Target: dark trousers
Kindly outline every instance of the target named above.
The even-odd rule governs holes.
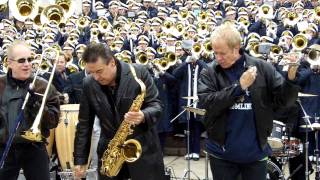
[[[9,152],[4,165],[3,169],[0,169],[0,180],[15,180],[18,178],[20,169],[22,168],[24,172],[24,176],[25,176],[27,180],[49,180],[49,161],[45,145],[42,143],[30,143],[26,144],[16,144],[12,145]],[[0,149],[1,157],[5,147],[1,147]]]
[[[235,163],[228,161],[220,159],[218,159],[214,157],[210,157],[210,164],[213,177],[213,180],[236,180],[240,176],[242,180],[266,180],[267,168],[266,169],[267,163],[267,161],[258,161],[251,163],[239,164],[241,163]]]
[[[202,123],[196,120],[195,119],[193,115],[194,114],[191,114],[190,119],[190,145],[189,152],[191,153],[195,153],[199,154],[200,152],[200,145],[201,135],[203,128],[203,127]],[[187,144],[187,136],[186,138],[186,146]],[[187,129],[187,124],[186,122],[186,128],[184,129]]]

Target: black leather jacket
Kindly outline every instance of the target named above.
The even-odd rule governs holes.
[[[284,79],[275,69],[272,65],[262,60],[257,59],[244,53],[245,57],[246,67],[253,66],[257,66],[257,76],[255,81],[249,88],[252,98],[253,108],[255,116],[258,140],[262,148],[266,145],[268,137],[272,131],[273,121],[273,108],[280,107],[287,107],[291,105],[296,101],[299,88],[300,87]],[[198,94],[200,101],[200,106],[206,109],[207,113],[206,114],[204,123],[209,137],[211,139],[223,146],[225,142],[228,112],[229,108],[239,99],[235,95],[236,86],[240,84],[231,84],[226,75],[218,64],[213,62],[207,66],[209,67],[203,70],[199,78]]]
[[[89,74],[83,81],[83,93],[80,101],[79,120],[76,133],[74,149],[74,165],[82,165],[87,163],[90,149],[91,135],[93,125],[95,116],[99,117],[101,128],[101,134],[97,150],[98,155],[100,158],[106,149],[109,142],[114,136],[122,121],[125,113],[127,113],[133,101],[141,91],[139,85],[133,77],[128,64],[120,61],[121,69],[120,83],[118,84],[118,88],[115,99],[115,115],[113,115],[110,103],[107,98],[98,82]],[[163,163],[160,147],[156,131],[156,124],[161,114],[162,109],[158,95],[158,91],[153,81],[151,76],[145,68],[139,65],[133,64],[138,77],[146,84],[146,95],[141,110],[144,114],[145,118],[144,122],[134,127],[134,133],[127,139],[132,138],[136,139],[141,143],[142,149],[142,155],[139,160],[129,164],[133,167],[136,163],[147,162],[144,166],[148,166],[151,162],[159,164]],[[142,171],[145,168],[139,166]]]
[[[32,81],[34,77],[30,77],[30,78],[23,82],[19,82],[15,80],[11,77],[11,71],[9,71],[7,75],[0,76],[0,141],[0,145],[4,145],[8,139],[9,133],[8,129],[11,129],[15,126],[18,115],[21,110],[22,103],[24,100],[28,91],[29,85]],[[41,121],[40,126],[41,133],[44,137],[48,137],[51,129],[57,127],[59,121],[60,109],[59,98],[59,94],[55,88],[51,86],[48,94]],[[31,142],[21,137],[20,134],[21,132],[29,129],[32,125],[39,110],[40,104],[41,106],[42,96],[34,95],[29,98],[29,99],[24,112],[24,120],[22,120],[18,129],[13,143],[28,143]],[[33,91],[39,93],[44,94],[45,90],[47,86],[47,82],[45,79],[38,77],[35,84]]]

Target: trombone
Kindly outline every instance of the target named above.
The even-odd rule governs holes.
[[[47,61],[51,61],[55,63],[54,64],[51,73],[50,71],[50,75],[48,83],[44,93],[42,96],[42,101],[37,115],[32,126],[29,130],[23,132],[25,133],[21,135],[22,137],[31,141],[40,142],[44,139],[39,128],[40,122],[42,118],[43,113],[46,101],[50,88],[56,68],[60,52],[56,49],[51,47],[48,47],[48,48],[44,50],[41,56],[41,63],[46,57]],[[37,77],[39,76],[40,70],[39,68],[36,72],[35,76],[30,86],[32,90],[36,83]],[[25,99],[21,109],[22,111],[23,112],[30,97],[30,93],[28,92]]]

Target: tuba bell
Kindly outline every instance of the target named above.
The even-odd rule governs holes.
[[[15,19],[16,19],[23,22],[28,18],[34,19],[38,13],[39,6],[38,5],[36,0],[10,0],[9,3],[9,7],[11,12]]]
[[[60,6],[64,9],[65,13],[65,17],[66,19],[71,16],[73,15],[76,10],[76,6],[79,4],[81,4],[81,1],[79,0],[56,0],[55,4]]]
[[[308,40],[306,36],[300,33],[298,34],[293,37],[292,44],[293,50],[300,51],[306,48],[308,44]]]
[[[202,51],[202,45],[199,43],[195,43],[193,46],[193,50],[192,51],[197,54],[200,54]]]
[[[210,40],[207,40],[204,45],[205,51],[207,54],[213,53],[213,49],[212,44]]]
[[[181,11],[180,10],[178,17],[179,20],[183,21],[187,19],[189,15],[189,11],[186,9]]]
[[[64,10],[61,6],[57,5],[50,5],[43,9],[43,10],[41,14],[41,23],[44,24],[44,23],[48,23],[53,20],[54,21],[57,23],[55,24],[59,24],[64,22],[64,14],[65,14]]]

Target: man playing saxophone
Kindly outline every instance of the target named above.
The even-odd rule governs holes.
[[[80,101],[79,122],[77,126],[74,149],[74,154],[75,174],[76,178],[80,178],[84,176],[90,150],[90,139],[95,115],[100,119],[101,133],[98,145],[97,151],[99,159],[98,168],[100,180],[119,180],[131,178],[133,180],[147,179],[150,180],[159,180],[164,179],[164,164],[159,141],[156,130],[156,124],[161,114],[162,108],[158,96],[158,91],[150,75],[146,69],[138,65],[132,65],[137,77],[134,77],[131,67],[128,64],[116,59],[108,47],[102,44],[90,44],[84,52],[83,59],[86,63],[86,68],[90,75],[84,79],[82,96]],[[101,158],[108,147],[109,142],[113,140],[118,129],[123,129],[122,124],[124,118],[126,123],[131,123],[133,132],[128,139],[134,139],[139,141],[142,149],[142,156],[134,162],[130,163],[123,163],[119,173],[113,177],[104,176],[100,171],[102,164]],[[142,91],[136,78],[140,78],[146,87],[146,93],[140,111],[130,112],[133,101]]]

